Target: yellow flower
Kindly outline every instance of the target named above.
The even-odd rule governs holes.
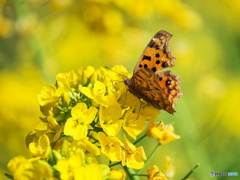
[[[126,69],[121,66],[115,66],[112,71],[102,68],[96,69],[90,66],[79,69],[78,75],[73,72],[58,74],[56,85],[48,85],[44,87],[38,96],[39,102],[43,116],[40,124],[26,137],[26,142],[32,155],[38,158],[28,160],[22,157],[19,157],[9,162],[9,168],[13,173],[14,177],[22,179],[27,176],[31,179],[37,178],[53,180],[53,176],[64,180],[77,179],[96,180],[94,179],[123,180],[126,178],[125,171],[118,169],[115,170],[106,165],[100,165],[96,157],[102,153],[111,161],[116,161],[111,166],[121,163],[124,166],[135,169],[140,169],[144,167],[144,161],[146,157],[143,147],[137,147],[126,138],[123,143],[117,137],[124,133],[118,133],[122,130],[128,138],[136,139],[138,135],[142,132],[145,126],[145,121],[150,120],[146,132],[148,136],[158,138],[159,142],[164,145],[173,140],[180,138],[180,136],[174,134],[174,129],[172,125],[165,125],[161,123],[156,124],[154,120],[159,111],[141,101],[136,97],[130,93],[126,93],[128,87],[122,82],[113,84],[114,80],[123,81],[122,77],[117,72],[129,77]],[[149,179],[153,180],[164,176],[162,176],[158,169],[154,168],[149,172]]]
[[[166,125],[165,126],[163,122],[157,123],[155,123],[155,122],[152,118],[149,122],[148,127],[146,131],[148,137],[154,138],[158,138],[158,142],[162,145],[165,145],[177,139],[180,139],[180,136],[175,134],[174,131],[174,126],[173,128],[172,124]]]
[[[148,137],[155,138],[162,138],[163,131],[164,125],[164,123],[162,122],[158,123],[154,122],[156,121],[152,119],[150,121],[149,119],[148,129],[147,127],[146,132],[148,136]]]
[[[136,139],[136,136],[142,132],[145,126],[145,123],[146,117],[142,116],[143,115],[138,115],[138,113],[133,113],[133,108],[128,108],[128,109],[125,113],[123,120],[123,128],[126,133],[131,137],[134,139]]]
[[[80,74],[79,80],[80,78],[80,82],[83,86],[84,85],[91,83],[96,80],[96,76],[97,74],[95,72],[95,68],[91,66],[87,66],[86,68],[79,68],[78,70],[79,76]]]
[[[127,99],[125,98],[124,94],[128,93],[127,92],[127,87],[124,83],[123,81],[123,77],[130,77],[125,67],[124,67],[120,65],[117,65],[112,68],[111,67],[112,71],[105,68],[104,71],[102,70],[105,73],[101,76],[105,77],[104,82],[105,85],[109,87],[108,90],[112,92],[114,94],[121,105],[126,104]],[[130,94],[129,92],[128,94]]]
[[[44,161],[38,160],[38,158],[27,159],[22,156],[17,156],[9,161],[8,166],[9,170],[13,173],[13,176],[15,180],[31,180],[46,179],[53,180],[52,174],[53,175],[51,166],[46,162]]]
[[[157,109],[149,105],[146,105],[148,106],[143,107],[141,113],[140,114],[151,119],[156,119],[158,114],[161,112]]]
[[[64,93],[65,89],[63,88],[58,89],[53,85],[45,85],[42,89],[40,93],[37,97],[40,105],[41,111],[43,115],[47,116],[51,115],[52,116],[58,112],[59,110],[57,108],[58,103],[61,98],[61,95]]]
[[[148,173],[148,180],[167,180],[167,179],[163,173],[159,171],[158,167],[155,165],[153,165],[152,168],[147,171]]]
[[[116,98],[113,93],[110,92],[112,91],[108,91],[108,94],[106,94],[106,88],[105,84],[97,80],[96,80],[94,84],[94,88],[84,87],[81,88],[81,92],[89,98],[93,100],[94,100],[94,102],[103,106],[107,106],[106,107],[110,105],[116,104],[117,102]]]
[[[45,85],[42,89],[39,95],[38,94],[38,98],[40,106],[44,106],[50,103],[52,104],[56,104],[57,103],[59,99],[61,94],[54,85]]]
[[[91,160],[91,157],[87,158],[86,158],[84,153],[81,151],[77,152],[76,152],[68,159],[62,159],[58,160],[56,167],[55,165],[56,169],[60,172],[60,178],[63,180],[77,179],[92,180],[102,180],[103,174],[101,166],[97,163]]]
[[[31,153],[35,156],[40,156],[44,159],[45,158],[50,154],[51,150],[50,142],[48,136],[46,134],[42,134],[44,135],[40,136],[37,142],[33,142],[29,144],[29,149]]]
[[[72,108],[71,113],[72,117],[68,118],[64,128],[64,134],[71,136],[76,140],[82,139],[82,138],[86,137],[89,127],[89,125],[94,119],[98,110],[94,107],[91,107],[88,109],[85,103],[79,103],[74,107]]]
[[[122,160],[122,165],[125,166],[125,165],[130,168],[136,169],[140,169],[143,168],[144,164],[143,160],[146,160],[146,156],[143,147],[141,146],[137,148],[127,139],[125,137],[124,141],[124,145],[125,147]]]
[[[114,137],[106,136],[103,132],[99,132],[98,134],[98,138],[100,142],[101,146],[102,150],[101,148],[102,153],[108,157],[110,161],[121,161],[122,150],[123,144],[118,138]]]
[[[92,155],[96,155],[96,156],[100,155],[100,151],[97,146],[93,144],[89,141],[87,137],[84,138],[80,140],[73,141],[70,145],[69,148],[74,152],[79,149],[80,149],[85,153],[90,153]]]
[[[98,164],[93,163],[87,166],[82,166],[78,168],[76,168],[75,173],[74,179],[79,180],[102,180],[103,178],[103,174],[101,166]]]
[[[110,169],[112,170],[108,173],[107,178],[107,180],[125,180],[126,176],[126,173],[121,169]]]
[[[122,95],[121,102],[122,103],[124,107],[134,107],[135,112],[139,113],[140,112],[141,102],[140,102],[141,100],[128,91],[126,86],[125,84],[126,89],[125,91],[125,95],[126,96]],[[142,103],[143,103],[147,104],[146,103],[142,101]]]
[[[122,125],[122,120],[120,120],[120,119],[122,115],[122,110],[119,104],[115,104],[117,105],[113,105],[106,107],[100,106],[99,115],[100,125],[103,129],[106,134],[110,136],[116,136],[120,130]]]
[[[73,89],[77,89],[78,83],[79,83],[78,76],[72,71],[68,73],[59,73],[56,78],[57,80],[57,87],[60,88],[64,88],[62,87],[69,89],[67,90],[71,90],[73,87]]]
[[[174,126],[173,128],[172,124],[167,124],[169,125],[165,125],[163,131],[162,137],[158,139],[158,141],[161,145],[165,145],[171,142],[172,141],[179,139],[180,139],[180,136],[175,134],[174,131]]]
[[[56,119],[51,116],[49,116],[47,117],[48,125],[48,133],[50,134],[54,134],[54,135],[51,140],[54,142],[56,142],[60,137],[63,130],[63,126],[61,126],[57,123]]]

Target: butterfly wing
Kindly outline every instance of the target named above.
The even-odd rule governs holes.
[[[155,34],[145,49],[138,62],[134,70],[133,75],[131,79],[125,78],[124,79],[125,84],[129,86],[129,91],[140,99],[144,100],[149,104],[158,109],[162,109],[172,114],[175,112],[174,107],[178,98],[182,95],[179,86],[180,81],[179,76],[175,76],[171,71],[159,72],[158,71],[165,68],[174,66],[174,62],[175,58],[171,54],[169,50],[168,45],[169,41],[172,36],[171,34],[163,30],[162,30]]]
[[[134,70],[134,73],[144,68],[148,68],[155,72],[167,67],[171,67],[174,66],[174,62],[175,58],[173,57],[172,56],[169,50],[168,45],[169,41],[172,36],[172,35],[164,30],[160,30],[162,31],[157,32],[153,37],[146,47],[137,64]]]
[[[164,72],[159,72],[155,74],[155,80],[164,91],[162,94],[164,94],[164,95],[172,105],[172,107],[174,107],[178,98],[184,94],[180,91],[180,76],[178,76],[174,75],[171,71],[162,71]]]
[[[179,83],[180,83],[179,76],[175,76],[171,71],[167,71],[161,72],[155,74],[151,69],[145,68],[136,72],[133,76],[131,80],[131,84],[127,84],[131,93],[132,93],[139,98],[144,100],[149,104],[158,109],[162,109],[172,114],[175,112],[174,107],[176,103],[176,100],[183,94],[180,92]]]

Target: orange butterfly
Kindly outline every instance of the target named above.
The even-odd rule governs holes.
[[[164,30],[162,30],[155,34],[145,49],[136,66],[132,78],[130,79],[124,77],[124,83],[128,86],[129,90],[132,94],[145,101],[149,104],[158,109],[162,109],[172,114],[176,112],[173,107],[174,107],[178,98],[184,94],[180,90],[179,83],[180,85],[180,80],[179,76],[174,75],[171,71],[167,71],[157,72],[160,70],[169,67],[173,67],[175,58],[171,54],[168,48],[168,43],[172,35]]]

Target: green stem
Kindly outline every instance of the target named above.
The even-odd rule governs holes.
[[[135,173],[137,172],[136,171],[130,168],[128,168],[125,166],[123,167],[127,175],[129,180],[139,180],[139,179],[138,175],[137,177]]]
[[[110,168],[119,164],[121,163],[119,162],[115,162],[117,163],[111,164],[109,166]]]
[[[145,174],[132,174],[132,176],[143,176],[147,177],[149,175]]]
[[[5,176],[12,180],[14,180],[13,176],[9,174],[5,173],[4,174]]]
[[[190,170],[188,174],[182,179],[180,180],[186,180],[194,171],[200,164],[199,163],[191,170]]]
[[[138,140],[133,143],[135,145],[140,141],[148,135],[146,134],[143,135],[143,136],[138,139]]]
[[[161,144],[158,143],[157,145],[151,153],[145,163],[145,167],[146,165],[151,159],[155,154],[156,153],[158,148],[159,148]],[[139,173],[143,170],[141,169],[136,172]]]

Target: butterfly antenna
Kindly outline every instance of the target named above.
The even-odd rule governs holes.
[[[118,74],[119,75],[120,75],[125,78],[127,78],[127,77],[121,74],[114,70],[113,70],[110,68],[106,66],[104,66],[105,68],[114,72]]]
[[[114,72],[117,74],[118,74],[124,77],[125,78],[127,77],[117,72],[106,66],[104,66],[105,68]],[[113,80],[112,83],[112,85],[109,85],[104,88],[98,89],[99,90],[105,89],[106,87],[110,87],[114,85],[113,82],[115,81],[119,82],[123,82],[124,81]]]

